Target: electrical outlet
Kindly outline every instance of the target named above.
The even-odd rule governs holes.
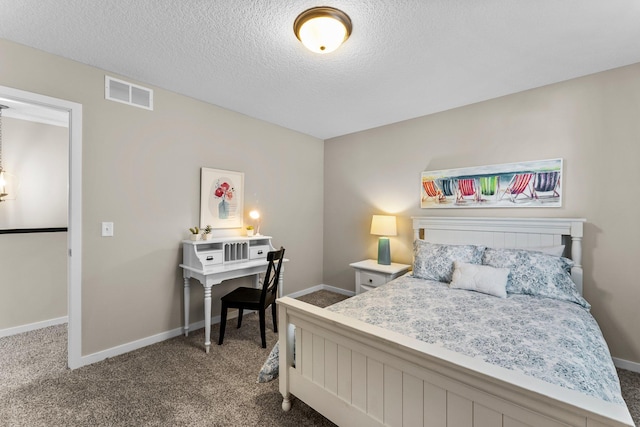
[[[114,235],[114,226],[113,222],[102,222],[102,237],[113,237]]]

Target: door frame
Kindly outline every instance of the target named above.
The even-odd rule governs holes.
[[[4,86],[0,86],[0,97],[43,106],[68,112],[69,126],[69,165],[68,178],[69,182],[68,231],[68,271],[67,278],[68,300],[68,368],[74,369],[84,365],[82,361],[82,312],[81,308],[82,274],[82,104]]]

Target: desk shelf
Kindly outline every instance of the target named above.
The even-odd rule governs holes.
[[[255,236],[251,237],[231,237],[217,238],[199,241],[183,240],[183,264],[194,269],[203,270],[208,267],[239,263],[266,258],[269,251],[273,249],[270,236]]]

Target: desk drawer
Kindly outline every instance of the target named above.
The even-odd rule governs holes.
[[[203,251],[198,254],[200,260],[203,266],[203,268],[209,266],[220,264],[222,263],[223,259],[222,251]]]
[[[262,245],[258,246],[254,246],[250,247],[250,259],[255,259],[266,258],[270,248],[268,245]]]
[[[360,274],[360,279],[361,283],[359,284],[369,287],[375,287],[380,286],[386,283],[386,278],[384,275],[363,271]]]

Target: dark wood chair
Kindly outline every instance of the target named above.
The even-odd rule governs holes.
[[[256,288],[240,287],[222,297],[221,321],[220,326],[219,345],[223,344],[228,308],[237,308],[239,311],[237,328],[241,327],[243,312],[244,309],[255,310],[259,312],[260,328],[262,344],[262,348],[266,348],[265,319],[265,312],[270,304],[272,308],[273,326],[274,332],[277,333],[276,305],[275,301],[277,297],[281,268],[284,257],[285,250],[282,246],[279,250],[268,252],[267,257],[268,265],[261,288]]]

